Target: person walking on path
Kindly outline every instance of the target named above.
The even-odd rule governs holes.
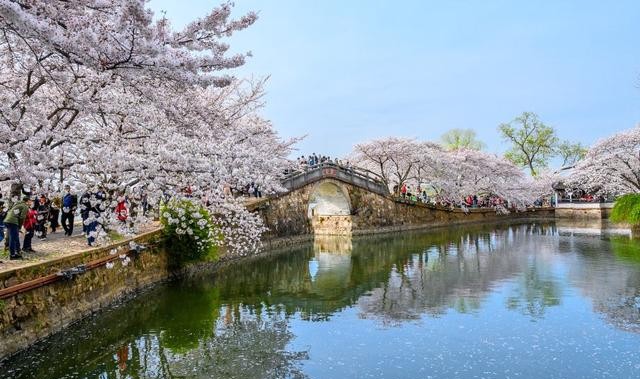
[[[89,216],[91,208],[90,199],[92,194],[88,191],[83,193],[80,199],[80,213],[82,220],[82,229],[83,233],[86,233],[88,228],[88,222],[87,220]]]
[[[37,214],[36,234],[40,240],[46,240],[47,236],[47,229],[46,224],[49,217],[50,209],[50,202],[47,198],[43,193],[40,197],[36,206]]]
[[[32,208],[29,208],[27,215],[23,224],[25,231],[24,239],[23,244],[23,251],[26,252],[32,252],[30,253],[36,252],[32,248],[32,239],[34,235],[35,230],[38,223],[37,217],[39,212]]]
[[[31,200],[29,197],[25,196],[22,201],[16,202],[9,210],[4,220],[5,225],[8,231],[9,246],[10,260],[18,259],[22,259],[20,248],[19,231],[25,220],[29,209],[31,205]]]
[[[50,211],[48,219],[49,223],[50,223],[51,233],[55,233],[57,229],[60,225],[58,219],[59,221],[60,214],[61,200],[59,197],[55,197],[51,202]]]
[[[74,215],[76,211],[78,203],[77,196],[71,193],[70,186],[66,184],[64,188],[65,193],[62,199],[62,209],[61,222],[66,236],[71,236],[73,232]]]
[[[86,230],[87,240],[88,246],[94,246],[94,244],[98,235],[98,227],[101,223],[101,217],[102,213],[105,209],[106,194],[103,190],[99,189],[94,193],[90,194],[88,201],[89,207],[87,218],[84,223],[88,223]]]

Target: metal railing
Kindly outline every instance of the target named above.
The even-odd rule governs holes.
[[[319,180],[327,178],[334,179],[366,189],[372,192],[384,195],[389,195],[389,191],[386,185],[381,181],[374,174],[367,170],[350,166],[349,167],[329,162],[324,162],[310,167],[304,171],[295,171],[286,176],[282,182],[283,186],[290,191],[292,191]]]

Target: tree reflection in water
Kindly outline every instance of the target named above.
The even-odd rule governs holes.
[[[307,357],[307,352],[289,352],[286,347],[293,337],[283,313],[273,309],[263,313],[258,306],[248,312],[238,304],[222,304],[218,289],[211,283],[189,281],[176,286],[163,286],[142,295],[144,299],[138,299],[102,313],[97,323],[90,319],[84,320],[64,332],[14,357],[0,365],[0,378],[175,378],[304,378],[298,367],[299,362]]]
[[[584,295],[592,299],[594,310],[601,314],[606,321],[620,329],[640,334],[640,240],[622,236],[611,235],[601,239],[593,238],[580,240],[579,244],[574,244],[573,248],[581,252],[582,262],[573,266],[569,276],[574,284],[581,289]],[[604,244],[615,256],[616,260],[607,259],[601,252]]]
[[[480,309],[483,298],[488,295],[496,283],[521,276],[523,288],[514,292],[508,306],[512,309],[521,309],[520,304],[525,304],[524,313],[534,317],[541,317],[545,307],[558,304],[559,295],[554,280],[544,280],[536,275],[539,266],[544,267],[544,261],[531,265],[529,254],[523,254],[522,250],[536,252],[550,251],[554,248],[553,240],[544,238],[531,239],[530,234],[553,235],[552,225],[542,224],[528,224],[519,226],[492,229],[483,227],[476,228],[476,233],[459,234],[445,229],[436,239],[432,236],[421,252],[404,256],[393,264],[386,280],[358,301],[362,317],[379,319],[385,324],[392,324],[404,321],[421,319],[423,314],[441,316],[451,308],[461,313],[473,313]]]
[[[516,310],[525,315],[530,316],[533,320],[544,317],[545,312],[548,307],[560,305],[560,289],[555,278],[548,278],[549,272],[535,264],[531,264],[518,280],[518,285],[507,299],[507,307],[512,310]]]
[[[258,319],[238,320],[221,329],[216,337],[204,341],[201,345],[185,354],[171,355],[167,357],[168,365],[171,371],[171,377],[208,378],[306,378],[295,363],[301,360],[308,359],[308,354],[304,352],[290,352],[286,350],[287,345],[293,336],[289,330],[286,321],[270,319],[266,320]]]

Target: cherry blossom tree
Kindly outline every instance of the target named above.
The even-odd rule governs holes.
[[[391,191],[395,185],[396,191],[410,178],[414,167],[418,159],[419,153],[419,143],[414,139],[395,137],[387,137],[358,144],[355,145],[348,159],[355,164],[355,165],[368,170],[377,175],[383,183],[387,185]]]
[[[452,166],[452,156],[441,146],[431,142],[418,142],[413,150],[416,154],[411,177],[413,184],[419,187],[427,185],[437,192],[444,188],[448,188],[451,176],[449,172]]]
[[[173,32],[166,18],[153,23],[153,14],[145,8],[145,1],[109,0],[31,1],[1,0],[0,5],[2,76],[0,118],[3,122],[2,145],[10,171],[1,173],[2,178],[32,180],[34,172],[43,176],[50,162],[60,162],[60,152],[67,144],[84,136],[85,128],[97,123],[121,128],[134,135],[126,116],[137,111],[142,103],[148,103],[148,95],[160,92],[167,95],[196,87],[226,86],[232,78],[216,73],[243,64],[245,55],[224,56],[229,47],[221,39],[247,27],[256,20],[254,13],[237,20],[230,20],[231,5],[227,3],[215,9],[208,15],[186,26],[182,31]],[[124,94],[133,107],[123,109],[115,99]]]
[[[608,195],[618,195],[630,193],[640,193],[640,126],[620,132],[598,142],[590,148],[584,159],[577,163],[572,174],[566,182],[567,185],[575,189],[582,189],[595,194]]]
[[[376,174],[389,186],[399,188],[404,182],[419,187],[429,186],[435,191],[437,198],[455,203],[470,195],[496,195],[519,206],[529,205],[542,196],[548,195],[552,191],[551,182],[545,174],[539,179],[526,176],[518,166],[504,158],[489,153],[463,148],[447,151],[442,146],[429,142],[389,137],[355,145],[351,157],[356,165],[363,166]]]
[[[518,167],[504,159],[495,155],[474,150],[464,149],[460,149],[451,152],[453,159],[452,173],[455,177],[454,185],[449,187],[449,192],[456,195],[460,198],[472,194],[492,194],[497,195],[506,199],[515,199],[518,197],[513,188],[517,188],[519,184],[523,181],[524,175]]]
[[[155,21],[144,0],[0,0],[0,158],[0,181],[18,181],[38,188],[68,180],[85,187],[102,187],[114,200],[116,194],[143,188],[153,202],[165,195],[178,196],[186,187],[193,198],[206,197],[212,214],[229,219],[217,223],[246,246],[253,247],[261,229],[259,220],[246,212],[240,203],[222,194],[223,185],[240,186],[254,181],[267,191],[279,190],[279,175],[295,140],[282,141],[268,122],[260,116],[264,82],[239,80],[228,75],[228,70],[242,65],[249,53],[230,55],[226,39],[254,23],[257,15],[250,13],[237,19],[231,19],[232,4],[227,2],[176,32],[165,17]],[[107,226],[112,215],[104,213],[102,223]],[[230,227],[240,229],[231,234]]]

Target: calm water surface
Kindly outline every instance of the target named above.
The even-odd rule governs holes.
[[[323,239],[300,249],[229,267],[212,276],[160,286],[136,299],[84,321],[0,365],[0,378],[455,378],[640,378],[640,243],[623,236],[592,235],[593,230],[563,228],[552,223],[533,223],[511,226],[480,226],[352,240]]]

